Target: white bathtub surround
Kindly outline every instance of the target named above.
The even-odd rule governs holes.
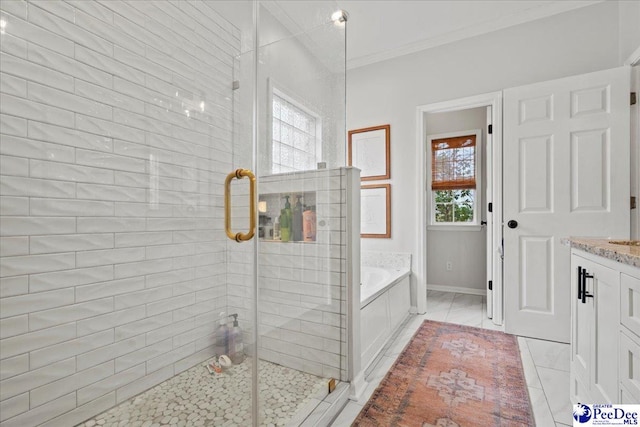
[[[411,269],[411,253],[386,252],[368,251],[362,251],[361,258],[361,265],[364,266],[385,268],[394,270]]]
[[[399,282],[403,279],[411,274],[411,270],[407,268],[397,269],[391,269],[385,268],[361,266],[361,287],[360,291],[361,301],[361,308],[365,307],[375,299],[382,293],[387,291],[389,287],[391,287]]]
[[[410,313],[410,284],[411,254],[364,252],[362,256],[361,281],[361,361],[363,370],[367,369],[376,359],[387,342],[394,337],[398,329]]]
[[[384,288],[394,284],[398,281],[411,273],[411,253],[405,253],[381,252],[366,251],[361,252],[361,288],[360,292],[361,308],[365,306],[384,290]]]

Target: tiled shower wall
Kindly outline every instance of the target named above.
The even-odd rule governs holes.
[[[1,17],[0,188],[1,239],[0,284],[0,423],[2,427],[40,424],[73,425],[166,379],[209,356],[214,320],[226,303],[226,259],[224,249],[222,182],[232,166],[232,101],[233,59],[240,47],[240,32],[217,15],[206,1],[41,1],[1,0]]]

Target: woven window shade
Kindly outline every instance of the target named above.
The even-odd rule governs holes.
[[[476,135],[468,135],[459,137],[438,139],[431,142],[432,156],[432,190],[443,190],[476,189],[475,165],[476,147]]]

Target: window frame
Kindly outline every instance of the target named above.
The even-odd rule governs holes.
[[[273,104],[274,94],[302,111],[315,119],[315,129],[316,133],[315,138],[316,142],[315,145],[316,151],[315,156],[316,160],[316,164],[322,161],[323,144],[322,141],[322,119],[320,115],[311,109],[308,105],[301,101],[302,97],[292,96],[290,91],[283,89],[283,85],[276,84],[269,78],[268,85],[268,116],[267,120],[268,138],[268,146],[266,151],[268,174],[272,175],[302,172],[303,170],[290,171],[286,172],[279,172],[275,173],[273,169],[274,164],[273,153],[273,127],[274,123]],[[317,170],[315,168],[308,170]]]
[[[482,155],[484,147],[481,128],[469,130],[427,135],[426,141],[427,179],[426,187],[428,195],[427,199],[429,204],[429,220],[427,228],[432,230],[449,231],[480,231],[482,228],[481,221],[482,191],[483,193],[482,182],[483,173],[482,166]],[[476,139],[475,158],[475,176],[476,184],[474,202],[474,222],[435,222],[435,194],[437,190],[432,190],[432,171],[433,167],[432,162],[432,141],[438,139],[460,137],[468,135],[475,135]]]

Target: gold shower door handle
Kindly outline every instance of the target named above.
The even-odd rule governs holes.
[[[225,191],[224,195],[225,211],[225,230],[227,235],[230,239],[238,242],[247,241],[253,238],[255,233],[256,221],[255,196],[255,190],[256,178],[252,171],[245,169],[237,169],[237,170],[228,174],[225,180]],[[238,179],[242,179],[247,176],[249,179],[249,196],[250,200],[249,209],[249,220],[250,218],[249,231],[246,233],[233,233],[231,229],[231,192],[230,190],[231,182],[234,178]]]

